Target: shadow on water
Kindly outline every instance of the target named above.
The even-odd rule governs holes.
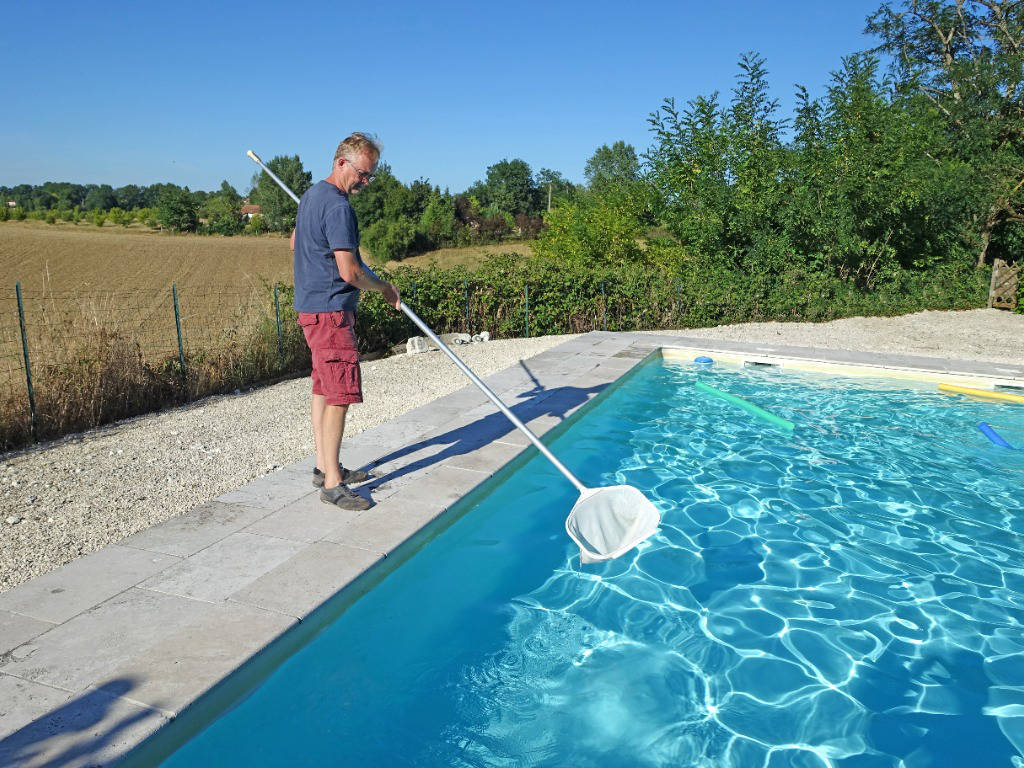
[[[122,715],[114,711],[122,697],[137,686],[130,678],[117,678],[70,700],[60,707],[44,714],[0,741],[0,768],[8,768],[32,766],[36,768],[54,768],[66,766],[91,765],[112,762],[117,756],[107,751],[119,740],[119,736],[147,720],[162,717],[158,712],[129,704],[131,711]]]
[[[369,467],[380,467],[436,446],[443,446],[442,450],[428,456],[422,457],[388,470],[364,488],[371,491],[403,476],[454,457],[470,453],[516,430],[516,428],[502,412],[496,410],[483,418],[448,431],[416,442],[376,459]],[[591,399],[595,395],[607,388],[607,383],[585,388],[566,386],[547,389],[541,384],[521,359],[519,363],[529,376],[534,385],[532,389],[517,396],[522,402],[507,405],[514,415],[525,424],[539,417],[547,416],[565,420],[567,413]]]

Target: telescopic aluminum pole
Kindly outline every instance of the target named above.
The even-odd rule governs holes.
[[[526,435],[537,449],[574,485],[581,494],[586,493],[589,489],[580,482],[550,451],[528,427],[520,421],[500,399],[419,317],[416,313],[403,302],[399,302],[399,307],[413,322],[416,326],[428,336],[453,362],[493,403],[516,427]],[[248,150],[246,154],[255,162],[298,204],[299,199],[289,187],[268,168],[252,150]]]

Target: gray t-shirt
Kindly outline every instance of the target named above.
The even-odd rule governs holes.
[[[359,296],[359,289],[343,280],[339,274],[334,250],[345,250],[354,252],[358,261],[362,263],[359,253],[359,232],[356,217],[346,195],[325,179],[312,186],[301,198],[296,221],[294,258],[293,262],[295,286],[294,305],[296,311],[309,313],[345,310],[355,311]]]

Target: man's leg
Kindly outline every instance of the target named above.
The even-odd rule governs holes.
[[[319,467],[324,474],[324,488],[333,488],[341,483],[341,477],[339,469],[340,461],[340,449],[348,405],[329,405],[324,402],[321,408],[320,423],[320,436],[317,445],[317,454]],[[316,416],[314,416],[314,434],[316,431]],[[314,401],[314,411],[318,407]]]

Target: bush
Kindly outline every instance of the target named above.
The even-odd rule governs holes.
[[[270,228],[266,220],[259,214],[256,214],[251,217],[249,221],[245,226],[243,232],[249,235],[259,235],[264,234],[270,231]]]
[[[119,225],[127,226],[127,223],[130,223],[130,218],[126,220],[127,215],[125,211],[119,207],[115,206],[108,211],[106,219],[116,226]]]
[[[107,220],[107,211],[95,210],[89,217],[93,224],[98,227],[102,227],[104,222]]]
[[[395,220],[379,219],[368,228],[363,236],[367,249],[373,254],[375,260],[381,263],[390,260],[401,260],[413,254],[418,240],[416,225],[410,217],[402,216]]]
[[[24,208],[20,206],[18,206],[11,210],[11,218],[14,220],[21,221],[26,219],[27,214]]]

